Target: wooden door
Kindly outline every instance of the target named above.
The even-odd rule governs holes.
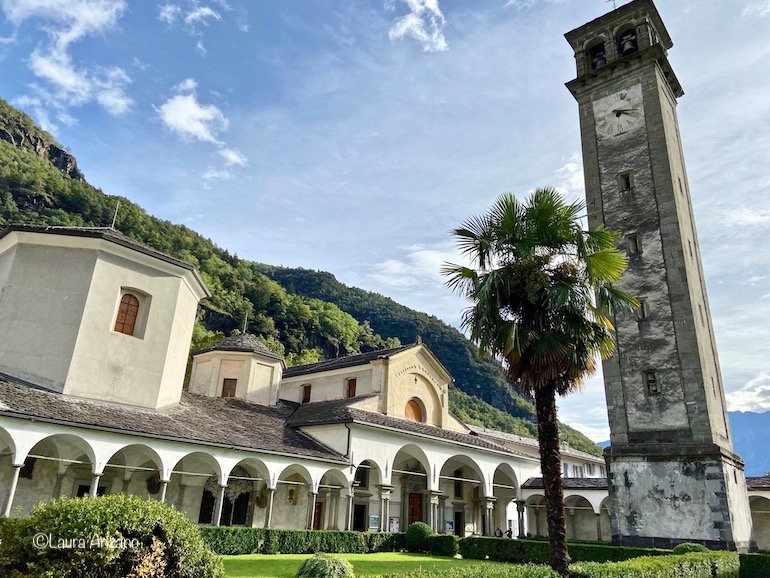
[[[423,495],[419,493],[410,493],[408,499],[408,526],[417,521],[422,521],[423,502],[422,504]]]

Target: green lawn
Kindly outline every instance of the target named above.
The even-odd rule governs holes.
[[[471,567],[497,565],[493,563],[473,560],[461,560],[452,558],[406,553],[376,553],[372,554],[339,554],[352,563],[357,577],[366,576],[374,576],[387,573],[404,573],[421,569],[437,569],[462,566]],[[227,578],[293,578],[301,563],[308,555],[255,555],[222,556]]]

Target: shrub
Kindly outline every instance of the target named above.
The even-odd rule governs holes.
[[[770,578],[770,555],[764,554],[740,554],[740,578]]]
[[[296,578],[354,578],[353,568],[351,564],[346,560],[322,554],[318,554],[305,560],[301,565],[296,574]]]
[[[709,549],[705,545],[694,543],[685,542],[678,545],[672,550],[672,554],[677,554],[675,555],[697,552],[709,552]]]
[[[10,521],[0,525],[0,575],[5,577],[38,576],[55,577],[110,578],[116,576],[144,576],[156,578],[223,578],[222,564],[205,544],[197,527],[186,515],[163,503],[122,494],[95,498],[61,499],[38,505],[27,519]]]
[[[477,537],[470,537],[461,540],[459,546],[460,553],[464,558],[477,559],[488,559],[501,562],[547,564],[549,560],[549,543],[542,540],[513,540],[505,538]],[[596,562],[621,561],[643,556],[656,556],[670,554],[669,550],[627,547],[618,547],[605,544],[569,543],[569,553],[572,561],[591,561]]]
[[[453,535],[447,534],[437,534],[427,537],[427,544],[428,552],[434,555],[454,557],[458,552],[458,546],[459,538]]]
[[[651,557],[642,557],[621,562],[598,563],[586,562],[573,564],[570,569],[572,578],[739,578],[739,559],[737,554],[732,552],[709,552]]]
[[[320,552],[331,553],[365,553],[368,549],[365,535],[359,532],[335,531],[287,530],[240,527],[239,528],[207,526],[200,529],[204,540],[216,554],[247,554],[254,553],[271,554],[275,553],[294,554],[303,554]]]
[[[392,574],[383,575],[379,578],[560,578],[549,566],[526,564],[528,565],[494,566],[489,566],[445,569],[439,570]]]
[[[408,527],[405,538],[405,544],[407,549],[411,552],[428,552],[428,537],[434,535],[435,533],[430,526],[422,522],[414,522]]]
[[[366,537],[368,552],[392,552],[406,549],[405,540],[406,533],[381,533],[370,533]]]

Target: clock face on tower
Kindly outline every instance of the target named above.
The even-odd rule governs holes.
[[[593,106],[596,131],[598,138],[608,138],[623,135],[644,124],[644,113],[642,103],[642,97],[641,84],[636,84],[632,86],[601,98],[593,102]]]

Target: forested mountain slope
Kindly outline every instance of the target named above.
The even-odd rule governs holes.
[[[193,348],[205,346],[247,322],[247,330],[259,336],[268,347],[285,356],[288,365],[368,351],[414,341],[419,334],[457,381],[450,393],[450,409],[464,421],[532,437],[536,434],[533,407],[509,387],[498,364],[477,360],[472,347],[460,332],[432,316],[416,312],[378,294],[344,286],[329,273],[273,267],[238,258],[186,227],[153,217],[126,198],[107,195],[86,183],[74,158],[46,132],[35,126],[31,118],[0,99],[0,228],[12,222],[72,226],[105,226],[111,223],[118,199],[121,205],[115,228],[134,239],[195,265],[214,296],[204,307],[194,335]],[[563,438],[576,448],[598,454],[598,448],[580,433],[565,426]]]

